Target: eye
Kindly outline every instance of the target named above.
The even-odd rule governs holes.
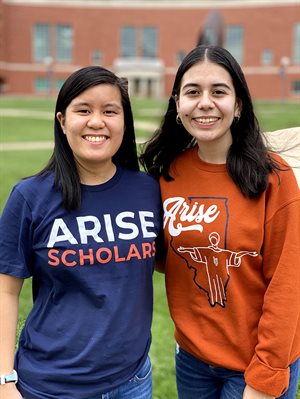
[[[189,90],[184,94],[190,96],[195,96],[199,94],[200,94],[200,90],[196,89],[191,89]]]
[[[114,116],[120,114],[120,111],[118,109],[114,109],[115,108],[111,109],[107,109],[103,111],[104,115],[110,116]]]
[[[90,110],[82,108],[83,109],[80,109],[76,110],[77,113],[85,115],[90,113]]]
[[[227,90],[223,88],[216,88],[212,90],[212,94],[216,96],[221,96],[226,95],[228,94],[228,90]]]

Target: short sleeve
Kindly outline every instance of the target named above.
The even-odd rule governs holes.
[[[32,247],[33,227],[32,214],[27,202],[17,188],[15,187],[12,191],[4,208],[0,220],[0,273],[9,275],[20,278],[27,278],[31,276],[30,266],[32,255]]]

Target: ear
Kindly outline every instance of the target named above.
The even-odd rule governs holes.
[[[65,131],[65,119],[62,113],[61,112],[57,112],[56,117],[59,122],[61,127],[64,134],[66,134]]]
[[[236,117],[240,117],[242,110],[242,102],[241,100],[237,98],[235,106],[235,110],[234,115]]]

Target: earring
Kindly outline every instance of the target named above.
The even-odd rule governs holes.
[[[182,125],[182,122],[178,113],[176,117],[176,122],[178,125]]]
[[[234,123],[238,124],[237,123],[239,122],[241,115],[240,114],[234,117]]]

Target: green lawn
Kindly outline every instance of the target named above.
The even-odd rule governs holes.
[[[42,168],[49,158],[51,150],[21,150],[1,151],[1,143],[24,141],[52,141],[53,133],[53,120],[54,100],[44,99],[33,99],[9,98],[1,97],[0,103],[0,212],[13,185],[23,177],[33,174]],[[155,295],[153,329],[153,343],[151,349],[151,355],[153,366],[154,392],[153,399],[176,399],[175,383],[173,326],[168,313],[165,292],[163,275],[155,273],[154,278]],[[268,131],[296,126],[300,126],[299,103],[292,104],[286,103],[261,103],[255,103],[255,109],[263,131]],[[154,124],[158,124],[165,107],[166,101],[132,99],[135,122],[150,122]],[[20,315],[20,326],[24,321],[31,305],[31,292],[30,281],[26,281],[21,294]],[[137,137],[149,137],[152,131],[145,129],[137,129]],[[20,110],[24,113],[17,117],[14,110]],[[5,110],[10,110],[11,116],[5,116]],[[300,399],[300,389],[296,398]]]

